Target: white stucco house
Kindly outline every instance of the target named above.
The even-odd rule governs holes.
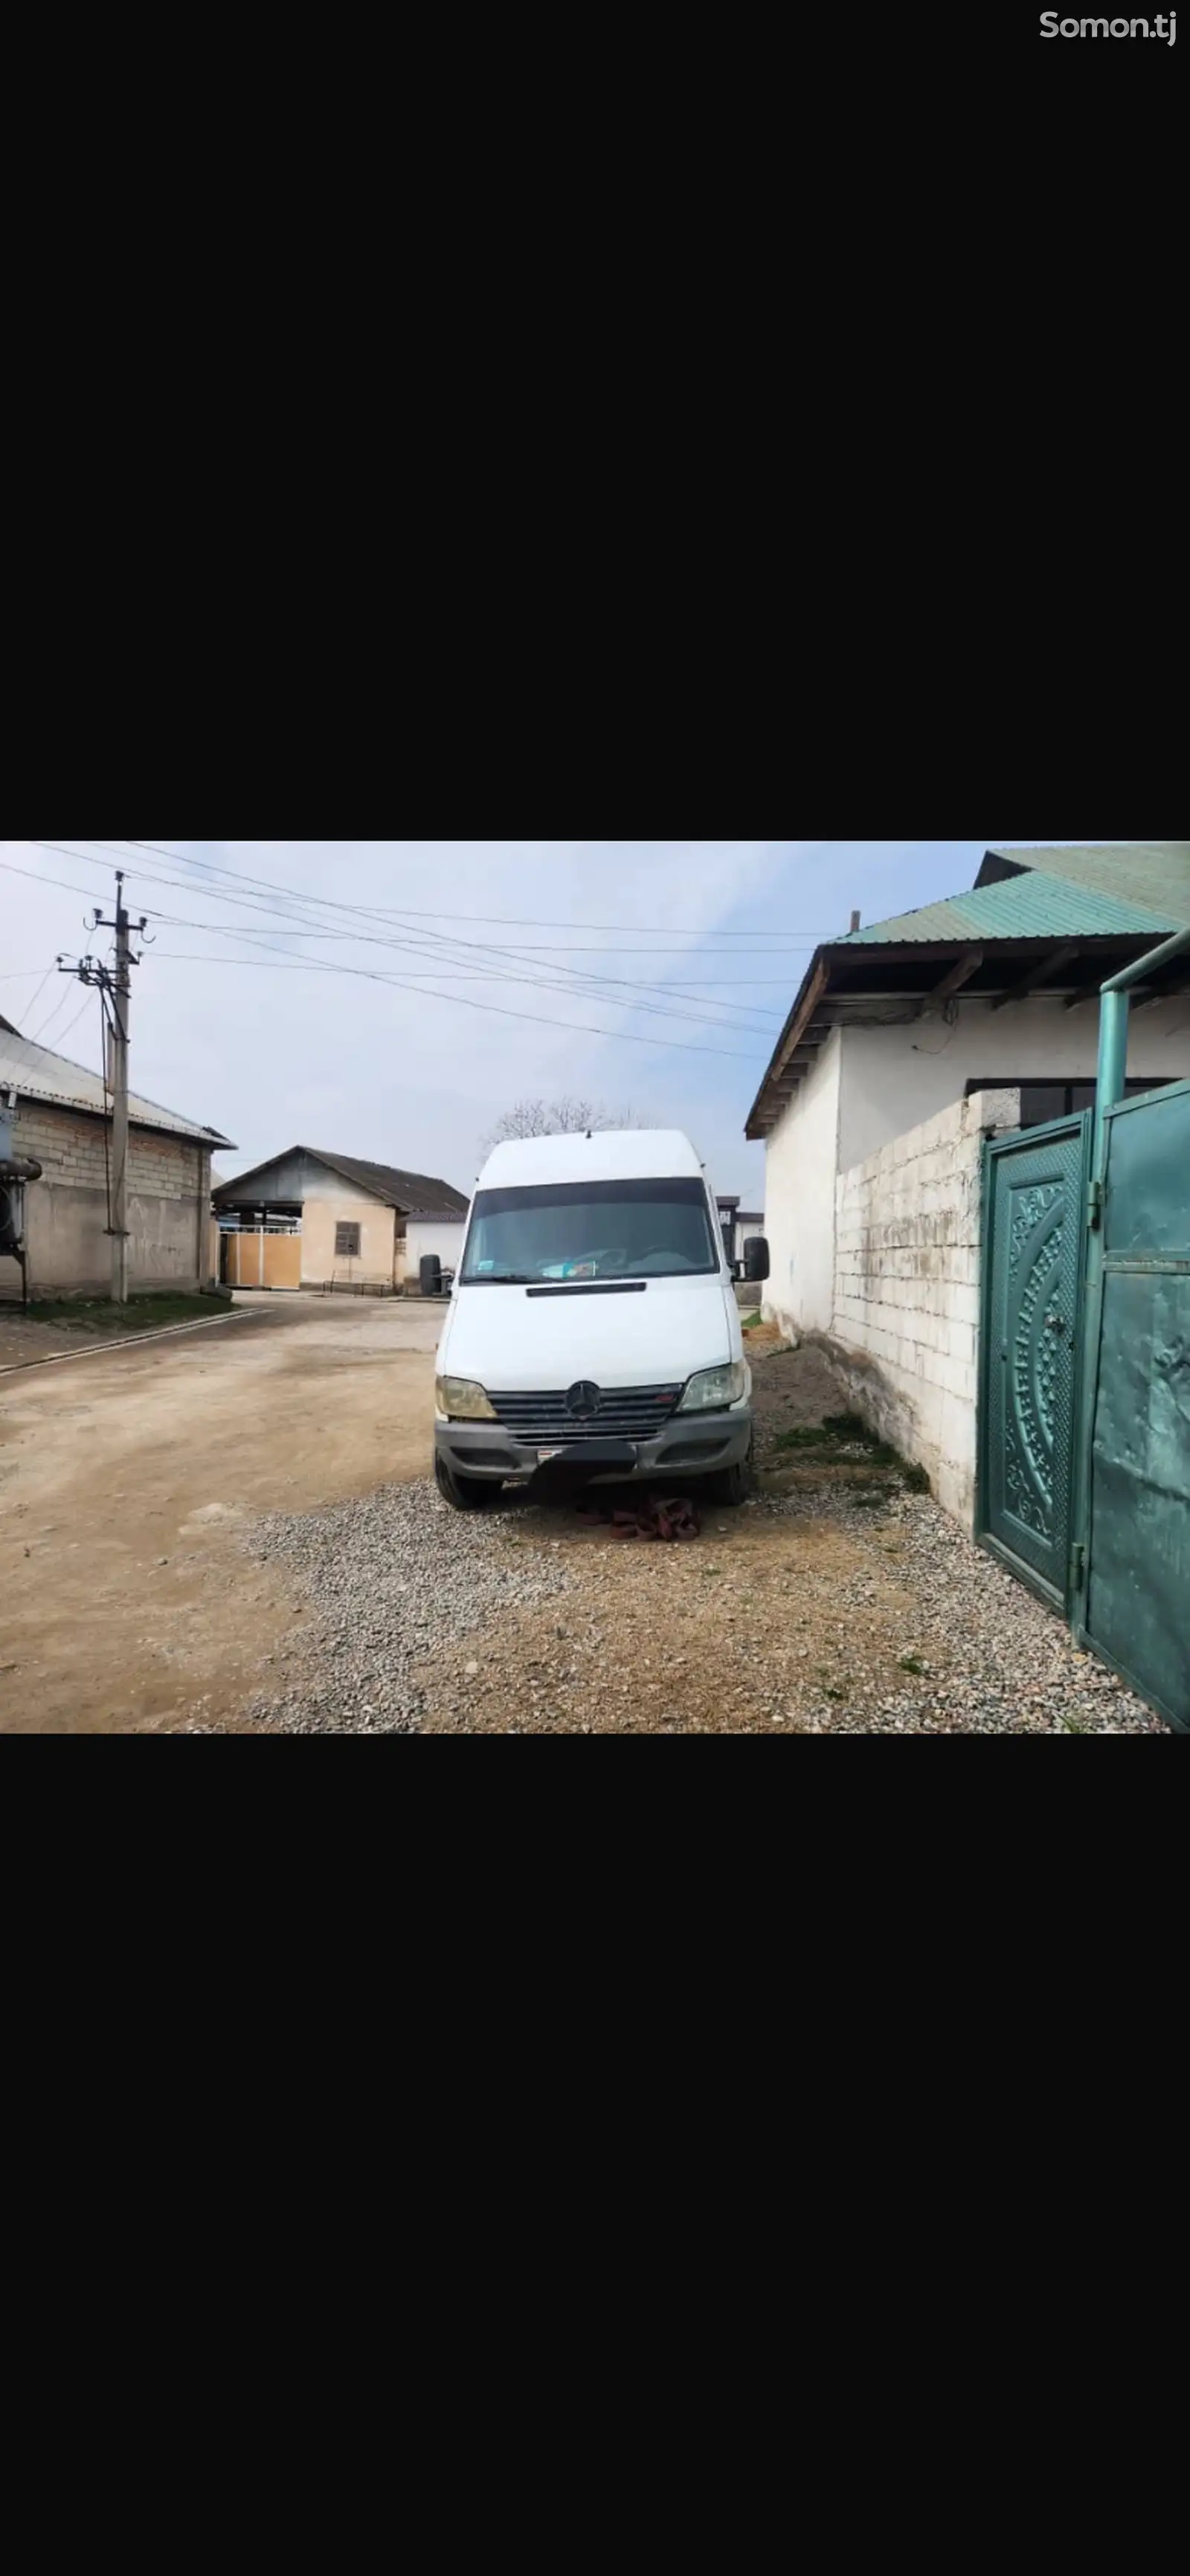
[[[979,1255],[977,1182],[981,1136],[991,1125],[1038,1125],[1090,1104],[1094,1095],[1098,1024],[1096,997],[1102,981],[1190,922],[1190,842],[987,852],[972,890],[841,937],[817,950],[784,1026],[745,1129],[766,1145],[766,1224],[772,1264],[763,1311],[790,1333],[823,1335],[851,1377],[862,1408],[929,1469],[944,1498],[966,1519],[972,1494]],[[1127,1082],[1134,1091],[1190,1077],[1190,962],[1184,958],[1132,999]]]

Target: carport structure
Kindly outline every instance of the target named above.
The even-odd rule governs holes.
[[[219,1277],[223,1285],[245,1288],[341,1290],[388,1296],[417,1281],[420,1259],[428,1252],[453,1269],[460,1252],[467,1200],[447,1182],[426,1175],[298,1145],[271,1161],[215,1187],[212,1204],[219,1233]]]

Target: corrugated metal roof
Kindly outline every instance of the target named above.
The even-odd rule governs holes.
[[[1164,841],[1018,849],[1003,847],[990,849],[989,855],[1053,878],[1057,878],[1126,903],[1135,903],[1152,912],[1173,915],[1177,926],[1190,925],[1190,841]]]
[[[317,1159],[369,1189],[404,1214],[432,1218],[450,1218],[466,1213],[470,1202],[452,1186],[437,1178],[348,1156],[325,1154],[316,1149],[305,1148]]]
[[[362,1159],[328,1152],[299,1144],[257,1167],[216,1184],[213,1194],[217,1204],[228,1202],[250,1182],[301,1155],[356,1183],[404,1216],[449,1221],[467,1213],[468,1199],[443,1180]]]
[[[1184,926],[1182,919],[1171,913],[1161,913],[1049,873],[1032,871],[897,915],[832,943],[837,948],[884,943],[936,942],[957,939],[994,939],[1129,936],[1152,931],[1155,938]],[[1002,854],[1023,859],[1023,853]]]
[[[19,1096],[103,1115],[111,1114],[101,1077],[21,1036],[6,1022],[0,1029],[0,1090],[13,1086]],[[199,1125],[137,1095],[129,1094],[129,1116],[132,1124],[185,1137],[215,1148],[235,1148],[218,1131]]]

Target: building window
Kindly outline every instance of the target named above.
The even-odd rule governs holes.
[[[359,1223],[346,1223],[340,1222],[336,1224],[335,1243],[335,1258],[353,1258],[359,1256],[361,1245],[361,1228]]]
[[[1014,1081],[1001,1076],[992,1080],[970,1079],[965,1086],[967,1096],[984,1091],[1020,1090],[1020,1127],[1028,1128],[1080,1113],[1084,1108],[1094,1108],[1096,1088],[1095,1081],[1060,1082],[1022,1079]],[[1128,1078],[1125,1086],[1126,1096],[1131,1097],[1162,1087],[1176,1077]]]

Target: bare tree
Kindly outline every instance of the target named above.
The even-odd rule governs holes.
[[[580,1099],[564,1097],[555,1101],[521,1100],[503,1115],[484,1139],[480,1149],[485,1156],[499,1142],[567,1133],[582,1133],[633,1127],[640,1123],[631,1108],[614,1108]]]

